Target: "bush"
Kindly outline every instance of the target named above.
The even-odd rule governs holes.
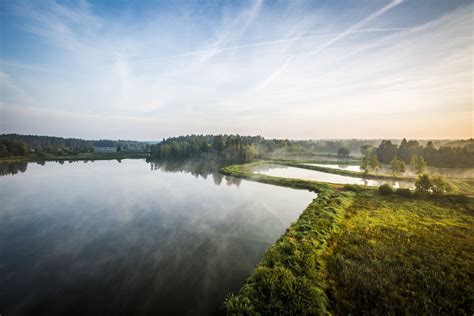
[[[416,191],[418,193],[424,193],[422,194],[432,193],[436,195],[441,195],[445,193],[450,191],[451,187],[444,180],[441,176],[437,176],[431,179],[427,174],[422,174],[424,175],[420,175],[415,183]]]
[[[430,177],[426,174],[421,174],[423,175],[420,175],[415,183],[416,191],[418,193],[430,193],[432,184],[431,181]]]
[[[353,184],[346,184],[343,186],[343,190],[346,191],[350,191],[355,192],[357,193],[362,191],[362,189],[359,185]]]
[[[411,197],[413,194],[411,190],[406,188],[398,188],[394,193],[397,195],[405,197]]]
[[[337,152],[338,157],[339,156],[348,157],[350,154],[350,150],[345,147],[340,147]]]
[[[431,189],[433,193],[434,194],[441,195],[450,191],[452,189],[451,188],[448,183],[444,181],[444,180],[441,176],[437,176],[433,178],[431,182]]]
[[[386,184],[381,184],[383,185],[379,186],[378,191],[380,195],[389,195],[393,194],[393,190],[390,185]]]

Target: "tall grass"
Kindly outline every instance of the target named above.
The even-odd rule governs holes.
[[[414,197],[384,196],[366,193],[357,195],[347,213],[348,217],[341,226],[340,230],[334,237],[326,254],[328,294],[332,311],[337,314],[400,315],[432,315],[447,314],[472,315],[474,310],[474,204],[471,198],[436,197]]]
[[[321,277],[321,272],[324,266],[322,255],[325,251],[332,234],[336,231],[343,220],[345,210],[351,202],[355,193],[347,191],[341,192],[328,189],[321,192],[318,196],[307,208],[296,222],[289,227],[284,235],[269,249],[260,263],[238,294],[229,296],[226,300],[224,305],[227,315],[305,315],[328,314],[328,300],[324,290],[324,281]]]

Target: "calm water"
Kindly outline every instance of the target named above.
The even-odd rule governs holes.
[[[352,171],[359,172],[361,172],[360,167],[359,165],[350,165],[326,164],[319,164],[310,163],[306,164],[309,165],[321,167],[336,169]]]
[[[343,184],[353,184],[373,186],[378,186],[384,183],[388,183],[395,188],[414,188],[414,183],[407,181],[398,181],[384,180],[366,179],[333,174],[300,168],[283,166],[281,165],[270,165],[258,167],[255,172],[267,175],[280,177],[304,179],[323,182]]]
[[[313,193],[222,177],[204,165],[153,165],[141,160],[125,160],[120,163],[116,161],[101,161],[85,163],[47,163],[43,166],[36,164],[2,167],[0,181],[0,314],[5,315],[105,314],[116,315],[150,314],[155,315],[194,315],[219,313],[222,301],[229,292],[238,290],[269,247],[299,215],[314,197]]]
[[[427,167],[425,172],[433,176],[438,175],[448,178],[474,178],[474,168],[445,168]],[[358,172],[362,172],[360,169],[360,165],[329,164],[308,163],[307,165],[311,165],[330,168],[344,170],[354,171]],[[377,173],[384,174],[391,174],[390,165],[382,165],[380,171]],[[407,163],[406,172],[402,175],[407,176],[416,177],[417,175],[413,171],[411,167]]]

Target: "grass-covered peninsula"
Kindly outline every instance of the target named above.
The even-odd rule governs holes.
[[[351,185],[343,186],[304,180],[275,177],[252,173],[252,168],[263,162],[255,162],[250,164],[229,166],[221,170],[225,174],[265,183],[311,190],[318,193],[318,197],[307,207],[299,218],[274,245],[270,247],[262,260],[240,291],[229,296],[223,305],[228,315],[263,315],[392,314],[471,314],[474,310],[474,272],[474,198],[460,195],[435,196],[423,194],[397,195],[380,195],[377,190]]]

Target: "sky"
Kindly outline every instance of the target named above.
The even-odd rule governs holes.
[[[45,1],[18,1],[0,0],[0,132],[86,138],[156,140],[177,135],[222,133],[296,139],[339,138],[473,138],[473,91],[474,1],[439,0],[253,1]]]

